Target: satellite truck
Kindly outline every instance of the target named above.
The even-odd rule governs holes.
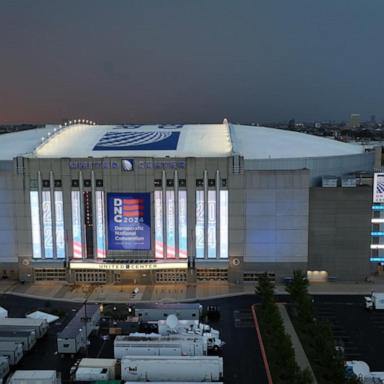
[[[370,296],[366,296],[364,297],[365,303],[365,307],[366,309],[371,311],[376,310],[380,310],[384,309],[384,293],[372,292]]]
[[[363,384],[384,384],[384,372],[376,372],[370,371],[368,364],[363,361],[353,360],[355,361],[347,361],[345,366],[347,374],[353,377],[354,376],[360,379]]]
[[[176,315],[168,315],[167,320],[160,320],[157,322],[158,326],[158,333],[163,336],[168,336],[177,334],[181,336],[184,335],[198,335],[202,336],[206,343],[209,350],[217,352],[223,347],[224,343],[220,338],[220,332],[212,328],[207,324],[202,323],[197,320],[179,320]]]

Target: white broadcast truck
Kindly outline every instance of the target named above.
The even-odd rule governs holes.
[[[149,382],[155,381],[166,382],[215,382],[220,381],[223,377],[223,358],[215,356],[126,356],[121,359],[121,377],[123,381]]]
[[[365,301],[365,308],[368,310],[372,310],[370,311],[384,309],[384,293],[382,293],[372,292],[370,296],[368,296],[364,297]]]
[[[384,372],[376,372],[370,371],[368,364],[363,361],[347,361],[345,366],[347,374],[350,376],[356,376],[363,383],[380,384],[384,384]]]
[[[223,347],[224,343],[220,338],[220,332],[214,329],[208,325],[201,322],[197,320],[180,320],[173,314],[168,316],[166,320],[159,320],[157,323],[158,329],[158,333],[163,336],[180,335],[189,336],[198,335],[202,337],[207,345],[208,350],[217,352]]]
[[[116,336],[114,343],[114,356],[116,359],[120,359],[125,356],[140,356],[144,355],[149,356],[165,355],[170,356],[200,356],[207,355],[207,346],[204,340],[201,336],[184,336],[178,335],[166,336],[162,336],[158,334],[151,334],[135,333],[128,336]]]

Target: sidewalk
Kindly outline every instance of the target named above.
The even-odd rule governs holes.
[[[317,384],[317,381],[311,366],[304,350],[297,334],[289,317],[288,313],[284,304],[278,303],[277,305],[283,320],[284,326],[286,333],[290,336],[291,340],[295,353],[295,358],[297,363],[302,370],[309,369],[312,375],[313,381],[314,384]]]
[[[168,284],[146,285],[120,285],[116,284],[98,285],[73,285],[63,282],[52,282],[22,283],[11,281],[0,281],[0,294],[11,294],[20,296],[63,301],[82,302],[86,300],[90,302],[124,302],[141,301],[145,302],[158,301],[191,301],[233,296],[247,294],[254,294],[255,287],[253,284],[241,286],[222,282],[216,282],[193,284]],[[310,285],[309,294],[342,295],[366,295],[374,291],[384,291],[384,281],[373,283],[356,282],[342,283],[315,283]],[[275,294],[286,294],[285,285],[276,285]],[[139,288],[139,292],[135,295],[131,294],[135,288]]]

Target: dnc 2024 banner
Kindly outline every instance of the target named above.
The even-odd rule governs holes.
[[[108,193],[107,197],[108,211],[108,250],[149,250],[151,247],[150,209],[150,193]]]

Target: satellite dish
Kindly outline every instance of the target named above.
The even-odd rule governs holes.
[[[168,314],[166,321],[166,325],[172,330],[173,330],[177,327],[178,323],[178,319],[176,315],[174,314],[170,314],[169,316]]]

